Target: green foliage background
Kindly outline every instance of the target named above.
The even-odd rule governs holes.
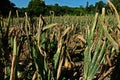
[[[102,11],[102,7],[104,7],[108,10],[109,10],[108,3],[104,3],[102,0],[98,2],[97,1],[94,5],[90,4],[88,3],[90,2],[86,2],[86,6],[84,7],[80,5],[80,7],[75,7],[61,6],[58,4],[57,3],[53,5],[46,5],[44,1],[42,0],[31,0],[28,5],[29,6],[25,8],[23,7],[24,8],[19,8],[15,7],[15,4],[8,0],[1,0],[0,3],[0,14],[2,14],[4,16],[8,15],[8,13],[11,9],[13,15],[14,15],[13,13],[15,13],[15,10],[19,10],[20,16],[22,16],[23,17],[25,12],[28,12],[29,15],[34,16],[39,16],[41,14],[45,16],[46,16],[50,15],[50,11],[54,11],[54,15],[58,16],[63,15],[75,15],[79,16],[89,14],[95,14],[96,11],[100,13],[102,12],[101,9]],[[111,0],[112,2],[115,6],[118,11],[119,13],[120,11],[120,7],[119,9],[120,5],[119,0]],[[108,15],[109,13],[109,11],[105,11],[107,12]]]

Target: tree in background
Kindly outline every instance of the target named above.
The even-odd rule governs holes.
[[[28,9],[27,7],[28,14],[32,16],[33,15],[39,16],[40,14],[44,15],[45,11],[45,2],[42,0],[31,0],[28,5]]]
[[[106,6],[106,4],[102,1],[98,1],[100,2],[96,2],[95,7],[97,12],[101,13],[102,12],[102,8]]]
[[[17,8],[18,12],[19,10],[19,15],[20,17],[24,17],[25,16],[25,12],[27,12],[27,8],[21,7],[23,8]]]
[[[59,4],[56,3],[52,8],[52,9],[55,13],[55,15],[59,16],[61,13],[61,6],[60,8]]]
[[[89,13],[87,14],[95,14],[95,6],[91,4],[90,6],[89,4],[88,11]]]
[[[120,0],[111,0],[111,1],[114,5],[119,13],[120,13]]]
[[[109,8],[107,4],[107,7],[106,4],[102,1],[97,2],[96,1],[95,6],[88,3],[90,2],[86,2],[86,7],[81,6],[79,7],[78,7],[74,8],[76,7],[61,6],[58,4],[57,3],[53,5],[45,5],[45,4],[44,0],[31,0],[28,5],[29,6],[25,8],[15,8],[15,4],[11,2],[8,0],[1,0],[0,3],[0,15],[1,13],[4,17],[6,15],[7,17],[10,10],[15,11],[12,13],[14,16],[15,12],[16,9],[19,10],[19,14],[22,18],[23,17],[25,12],[28,12],[29,16],[39,16],[41,14],[45,16],[45,15],[49,15],[50,10],[51,11],[55,11],[54,12],[56,16],[65,15],[79,15],[77,16],[81,15],[90,14],[94,14],[97,10],[97,12],[101,13],[103,7]],[[119,5],[120,6],[119,0],[111,0],[117,8],[118,11],[120,11]]]
[[[10,10],[14,12],[15,10],[15,4],[11,2],[8,0],[0,0],[0,14],[4,15],[2,16],[7,16]]]
[[[89,2],[87,0],[86,5],[86,9],[85,7],[86,14],[88,14]]]

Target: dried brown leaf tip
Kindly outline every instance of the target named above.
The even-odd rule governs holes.
[[[108,26],[108,22],[104,21],[103,22],[103,26]]]
[[[120,25],[119,23],[118,28],[120,31]]]
[[[14,34],[15,28],[13,26],[12,29],[11,27],[8,35],[11,36],[12,36],[13,32]]]
[[[10,30],[8,36],[18,36],[20,32],[21,29],[14,27],[10,28]]]
[[[82,35],[78,35],[77,38],[81,40],[82,42],[86,43],[86,41]]]

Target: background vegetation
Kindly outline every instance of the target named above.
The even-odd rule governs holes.
[[[8,15],[8,12],[11,10],[15,16],[14,12],[15,14],[15,10],[18,10],[20,14],[20,16],[22,16],[23,17],[25,12],[28,12],[29,15],[35,16],[39,16],[39,14],[48,16],[50,13],[50,11],[54,11],[55,13],[53,14],[57,16],[64,15],[79,15],[77,16],[81,15],[90,14],[95,14],[96,11],[100,13],[101,13],[102,8],[104,7],[109,11],[106,11],[106,13],[110,11],[109,8],[108,4],[103,2],[102,0],[98,2],[95,3],[95,5],[89,4],[89,2],[86,2],[86,7],[84,7],[80,5],[80,7],[74,7],[76,8],[65,6],[59,6],[59,4],[55,3],[57,4],[51,5],[46,5],[44,1],[42,0],[31,0],[28,5],[28,7],[24,8],[18,8],[14,6],[16,5],[8,0],[1,0],[0,3],[0,13],[4,16]],[[119,0],[111,0],[117,9],[119,13],[120,12],[119,5],[120,7]]]

